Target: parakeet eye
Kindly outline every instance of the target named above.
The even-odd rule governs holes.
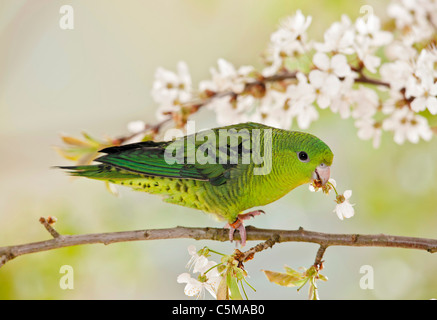
[[[309,161],[309,157],[307,153],[303,151],[302,151],[298,153],[298,157],[300,161],[304,162],[308,162]]]

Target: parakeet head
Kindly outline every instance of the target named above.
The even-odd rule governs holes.
[[[301,175],[300,180],[304,183],[308,183],[312,181],[316,181],[316,185],[323,186],[327,183],[330,177],[330,167],[333,161],[333,154],[330,148],[320,139],[308,133],[294,132],[295,142],[291,145],[293,161]]]

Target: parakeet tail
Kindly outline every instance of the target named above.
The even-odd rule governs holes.
[[[106,180],[129,179],[138,178],[138,175],[124,171],[112,166],[103,164],[101,165],[96,165],[74,166],[62,166],[56,167],[62,169],[69,170],[69,174],[73,176],[80,176],[100,180]]]

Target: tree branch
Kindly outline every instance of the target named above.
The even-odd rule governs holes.
[[[383,86],[389,88],[390,88],[390,84],[386,82],[381,81],[377,79],[375,79],[369,78],[363,75],[359,75],[361,76],[355,79],[355,83],[364,83],[379,86]]]
[[[49,216],[47,219],[43,217],[40,218],[39,221],[52,236],[53,238],[57,238],[61,236],[52,226],[56,221],[56,220]]]
[[[273,245],[279,241],[279,235],[275,233],[269,239],[264,242],[260,243],[255,246],[244,252],[239,251],[241,250],[236,249],[234,254],[235,258],[235,259],[239,261],[239,267],[243,267],[244,269],[243,263],[253,259],[253,258],[256,252],[257,253],[272,247]]]
[[[177,239],[188,238],[200,240],[229,241],[229,235],[228,230],[221,228],[197,228],[183,227],[179,226],[174,228],[129,231],[101,233],[77,235],[59,235],[49,240],[18,245],[0,247],[0,267],[10,260],[22,255],[52,250],[67,247],[79,245],[102,243],[106,245],[112,243],[134,241],[166,239]],[[437,239],[431,239],[388,235],[382,234],[371,235],[351,234],[333,234],[309,231],[300,228],[297,230],[286,230],[260,229],[250,226],[246,227],[247,235],[247,240],[271,240],[267,244],[271,246],[275,243],[286,242],[304,242],[320,244],[324,248],[321,255],[328,246],[380,247],[391,247],[424,250],[431,253],[437,252]],[[237,232],[234,239],[238,240],[239,236]]]
[[[323,267],[323,256],[325,252],[328,247],[328,245],[322,244],[320,244],[320,246],[317,252],[315,260],[314,265],[317,269],[317,270],[321,270]]]

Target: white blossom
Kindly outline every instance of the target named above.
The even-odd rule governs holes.
[[[322,109],[326,109],[330,104],[332,99],[338,92],[340,88],[340,81],[337,77],[328,74],[319,70],[312,70],[309,75],[309,80],[315,91],[317,104]]]
[[[144,130],[146,126],[145,122],[141,120],[135,120],[137,121],[132,121],[127,124],[127,128],[129,132],[134,133],[138,133],[144,131]]]
[[[354,48],[358,56],[365,66],[370,72],[375,73],[377,67],[379,67],[381,59],[374,54],[374,53],[378,47],[389,44],[393,38],[392,34],[389,32],[380,30],[380,19],[372,14],[365,17],[358,17],[355,24],[355,28],[357,32],[355,39]]]
[[[280,128],[290,128],[292,121],[292,117],[289,111],[287,102],[287,96],[282,92],[268,88],[263,98],[257,101],[258,105],[255,112],[248,116],[251,121],[259,122],[268,125]]]
[[[300,129],[307,129],[313,121],[318,120],[319,114],[313,104],[316,98],[316,95],[314,87],[308,83],[307,77],[301,73],[297,73],[298,85],[291,85],[287,87],[286,95],[288,98],[289,113],[291,117],[295,118]]]
[[[313,56],[313,62],[316,67],[320,70],[325,72],[331,76],[335,76],[341,78],[350,75],[351,71],[350,66],[348,65],[346,57],[342,54],[337,54],[329,58],[327,54],[318,52]]]
[[[373,90],[367,87],[361,86],[357,89],[350,92],[353,97],[354,105],[352,112],[352,117],[355,119],[364,118],[368,118],[374,116],[380,104],[380,101],[377,93]]]
[[[437,61],[436,57],[431,53],[426,50],[422,50],[416,62],[413,74],[408,79],[406,83],[406,90],[405,94],[407,98],[415,98],[411,103],[411,107],[413,111],[418,112],[428,109],[432,115],[437,114],[437,83],[435,80],[435,76],[434,65]]]
[[[267,66],[261,72],[264,77],[268,77],[273,75],[275,74],[283,67],[284,63],[284,58],[281,53],[280,48],[274,45],[276,44],[273,43],[269,43],[265,55],[265,62]]]
[[[162,68],[158,68],[155,74],[155,79],[151,93],[153,98],[159,105],[157,112],[157,117],[161,120],[165,118],[165,114],[180,111],[181,104],[188,102],[192,99],[192,88],[191,77],[189,73],[187,64],[184,62],[179,62],[177,65],[178,72],[176,73]]]
[[[351,116],[351,108],[355,102],[355,97],[354,90],[352,90],[352,86],[354,82],[354,78],[350,76],[345,79],[340,83],[340,87],[339,91],[337,95],[333,97],[332,102],[329,108],[335,113],[339,113],[341,118],[345,119]]]
[[[437,84],[434,80],[434,78],[428,77],[423,79],[413,88],[410,87],[408,97],[414,96],[414,100],[411,103],[411,107],[413,111],[418,112],[425,110],[427,108],[433,115],[437,114]]]
[[[416,14],[415,6],[417,5],[416,0],[408,1],[393,1],[388,5],[387,10],[387,14],[391,17],[395,19],[395,22],[398,29],[403,30],[412,25],[415,21],[415,12]]]
[[[306,41],[307,36],[306,31],[310,25],[312,20],[311,16],[305,17],[299,9],[295,15],[288,17],[281,21],[278,29],[270,35],[270,42],[267,49],[266,56],[267,67],[263,69],[262,74],[265,76],[270,76],[274,74],[283,66],[285,57],[292,57],[296,55],[305,53],[310,48]]]
[[[324,43],[315,43],[314,46],[316,50],[323,52],[338,52],[346,54],[352,54],[354,51],[353,47],[355,32],[352,27],[351,21],[347,15],[342,15],[340,22],[335,22],[325,31],[324,36]]]
[[[377,69],[381,63],[381,59],[373,54],[373,50],[366,46],[357,46],[356,49],[357,54],[360,59],[363,63],[366,68],[372,73],[376,73]]]
[[[323,191],[323,188],[315,187],[313,183],[310,183],[309,186],[309,191],[312,192],[316,192]],[[335,188],[337,186],[336,182],[337,181],[332,178],[331,178],[327,181]],[[334,189],[332,187],[330,188],[326,188],[324,189],[328,191],[329,194],[329,192]]]
[[[386,56],[392,61],[397,63],[400,59],[403,63],[410,61],[416,58],[417,54],[417,51],[412,45],[400,40],[395,40],[392,42],[386,47],[385,52]]]
[[[414,43],[423,41],[430,38],[432,35],[434,27],[437,21],[437,13],[435,7],[435,1],[431,0],[400,0],[398,1],[392,1],[387,8],[387,14],[395,20],[396,27],[401,31],[402,40],[411,45]]]
[[[208,104],[208,108],[214,110],[217,115],[217,122],[221,125],[227,125],[242,122],[249,109],[253,109],[255,100],[253,96],[249,95],[239,95],[244,89],[247,82],[251,81],[249,74],[255,69],[251,66],[243,66],[237,69],[229,62],[223,59],[218,59],[218,69],[215,68],[211,68],[212,79],[199,82],[199,91],[209,90],[215,92],[231,92],[238,94],[236,98],[229,95],[225,95],[221,97],[214,97]]]
[[[132,143],[141,142],[144,137],[144,133],[146,128],[146,124],[144,121],[140,120],[135,120],[137,121],[132,121],[127,124],[127,130],[132,134],[126,142],[127,143]]]
[[[411,76],[413,72],[413,66],[409,61],[397,60],[397,61],[385,63],[380,67],[381,80],[390,84],[390,88],[396,91],[398,91],[405,87],[408,80]]]
[[[403,93],[399,90],[395,89],[391,89],[388,91],[389,97],[383,101],[381,110],[383,114],[388,115],[392,114],[395,110],[400,109],[404,107],[408,107],[408,103],[405,99],[405,97]]]
[[[176,73],[173,72],[160,67],[157,70],[155,74],[155,80],[153,84],[152,95],[153,98],[156,102],[164,104],[167,103],[172,103],[176,100],[183,101],[188,101],[191,97],[191,77],[189,73],[187,64],[181,61],[177,65],[178,72]]]
[[[182,273],[177,278],[177,283],[187,283],[184,289],[184,293],[189,296],[204,297],[204,291],[207,290],[215,299],[216,297],[217,289],[221,280],[221,276],[216,267],[217,263],[213,261],[209,261],[204,255],[199,255],[196,250],[195,246],[188,246],[188,251],[191,256],[191,258],[187,265],[190,270],[193,266],[193,273],[199,273],[197,278],[192,277],[190,273]]]
[[[203,283],[194,278],[188,273],[181,273],[177,278],[177,282],[180,283],[186,283],[184,290],[185,295],[190,296],[195,296],[199,297],[200,296],[202,291],[206,288],[205,283]]]
[[[381,25],[379,17],[373,14],[371,14],[366,17],[359,17],[356,21],[355,26],[357,33],[356,39],[359,44],[365,44],[372,47],[378,47],[389,44],[392,40],[393,36],[390,32],[381,30]]]
[[[317,52],[313,58],[313,63],[318,69],[310,71],[309,78],[311,84],[314,88],[317,96],[316,100],[320,108],[325,109],[330,105],[332,100],[338,93],[341,87],[342,83],[339,78],[341,78],[349,76],[351,72],[350,67],[345,56],[341,54],[337,54],[330,58],[325,53]]]
[[[389,118],[386,118],[383,122],[383,129],[389,131],[394,131],[394,141],[398,144],[403,144],[407,140],[413,143],[417,143],[421,138],[427,141],[431,139],[433,134],[427,122],[426,118],[416,114],[407,107],[403,107],[394,111]]]
[[[203,269],[208,262],[208,260],[204,255],[200,255],[198,254],[195,246],[191,244],[188,248],[188,253],[189,253],[191,257],[189,261],[186,266],[189,270],[193,269],[193,273],[199,272],[199,270],[203,270]]]
[[[213,268],[206,274],[202,274],[197,277],[197,279],[193,277],[188,273],[184,273],[180,274],[177,278],[177,283],[187,283],[184,289],[184,293],[188,296],[194,296],[197,298],[203,298],[205,293],[203,292],[206,290],[216,299],[217,290],[221,280],[221,275],[218,273],[217,268]],[[210,261],[207,266],[213,267],[217,263]]]
[[[301,105],[297,105],[293,110],[292,114],[295,118],[297,122],[299,128],[304,130],[308,129],[311,123],[319,118],[319,114],[315,107],[313,105],[309,104],[303,104]]]
[[[235,100],[231,100],[228,96],[214,99],[209,103],[208,107],[216,112],[216,118],[217,122],[221,125],[229,125],[243,122],[252,121],[256,121],[250,119],[250,113],[257,113],[257,99],[250,95],[238,95]]]
[[[416,66],[415,73],[419,78],[437,77],[437,71],[435,65],[437,62],[437,49],[434,45],[424,49],[423,48],[417,58],[415,68]]]
[[[277,31],[272,34],[270,38],[271,42],[277,50],[286,55],[292,56],[296,53],[301,53],[305,52],[305,47],[306,31],[311,23],[313,17],[309,16],[305,17],[300,10],[297,10],[296,15],[288,17],[281,21],[280,25]]]
[[[235,93],[239,93],[243,91],[245,84],[249,79],[248,75],[255,69],[251,66],[241,66],[238,70],[229,62],[222,58],[217,61],[218,69],[212,67],[210,71],[213,79],[209,80],[204,80],[199,83],[199,90],[203,91],[207,89],[216,92],[222,92],[231,91]]]
[[[352,190],[347,190],[342,194],[337,194],[336,187],[337,185],[334,179],[330,178],[327,184],[321,187],[319,186],[315,186],[313,182],[309,186],[309,191],[314,192],[322,191],[323,193],[328,194],[333,190],[334,190],[337,196],[335,202],[337,203],[335,209],[333,210],[337,215],[340,220],[342,220],[345,218],[349,218],[354,215],[354,211],[353,204],[350,204],[349,199],[352,194]]]
[[[359,138],[363,140],[368,140],[372,139],[372,143],[374,148],[378,148],[380,146],[382,131],[382,127],[381,123],[377,122],[372,118],[361,118],[361,119],[356,120],[355,125],[358,129],[357,133]]]
[[[152,92],[153,99],[159,104],[157,115],[160,120],[172,113],[177,113],[195,99],[204,99],[201,104],[214,111],[219,125],[226,125],[252,121],[286,129],[296,125],[301,129],[306,129],[319,118],[319,109],[329,109],[344,119],[353,118],[359,139],[370,140],[375,148],[379,147],[383,130],[392,132],[396,143],[401,144],[407,141],[417,143],[420,139],[431,140],[432,132],[427,119],[417,113],[425,111],[437,116],[437,47],[432,45],[437,23],[437,4],[435,0],[392,0],[387,10],[388,16],[394,19],[396,29],[389,32],[382,29],[380,19],[372,13],[358,18],[353,23],[347,15],[342,15],[340,20],[332,23],[324,33],[322,42],[307,41],[307,31],[312,21],[311,16],[306,16],[299,10],[293,15],[282,20],[271,36],[265,56],[265,65],[259,73],[251,66],[236,67],[224,59],[219,59],[216,67],[211,68],[211,77],[199,83],[197,93],[193,91],[187,65],[183,62],[178,63],[176,73],[159,67],[156,72]],[[134,133],[144,131],[144,121],[130,122],[127,129]],[[252,91],[251,83],[256,85],[258,80],[263,90]],[[301,66],[307,57],[313,62],[309,66]],[[376,79],[387,84],[378,86]],[[368,82],[364,86],[357,82]],[[384,60],[380,59],[384,51]]]
[[[349,200],[352,194],[352,190],[346,190],[343,195],[339,195],[336,200],[337,204],[334,210],[340,220],[342,220],[345,218],[351,218],[354,214],[354,210],[353,206],[355,206],[349,202]]]

